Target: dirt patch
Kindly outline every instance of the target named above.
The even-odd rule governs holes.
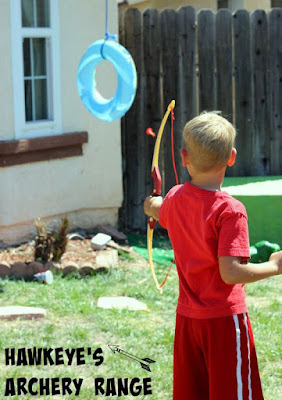
[[[91,247],[91,239],[84,239],[82,240],[69,240],[67,246],[66,251],[61,259],[61,264],[66,265],[74,263],[80,265],[95,264],[97,255],[99,255],[99,251],[94,251]],[[30,263],[34,261],[34,241],[30,241],[30,242],[22,244],[16,247],[11,247],[0,250],[0,263],[5,262],[11,265],[12,264],[17,262]],[[127,253],[120,251],[119,259],[119,263],[123,265],[129,265],[133,267],[147,267],[147,261],[133,250]]]
[[[83,240],[69,240],[67,247],[66,252],[62,257],[61,262],[65,264],[70,262],[74,262],[78,264],[84,263],[95,263],[96,252],[91,249],[90,239],[85,239]],[[21,245],[17,247],[12,247],[0,250],[0,262],[6,262],[10,264],[17,262],[22,262],[29,263],[34,261],[34,241],[32,241]]]

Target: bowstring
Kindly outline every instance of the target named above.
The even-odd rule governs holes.
[[[175,159],[174,144],[174,131],[173,122],[175,119],[174,112],[172,108],[171,111],[171,143],[172,161],[175,176],[176,184],[177,186],[179,183],[178,176],[175,163]]]
[[[173,122],[175,119],[174,112],[172,108],[171,111],[171,143],[172,161],[175,176],[176,184],[177,186],[179,183],[179,181],[175,163],[174,141],[174,127]],[[160,285],[159,287],[162,288],[166,282],[172,267],[175,263],[175,259],[174,258],[170,265],[163,281]]]

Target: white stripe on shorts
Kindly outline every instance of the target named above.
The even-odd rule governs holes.
[[[248,382],[249,396],[249,400],[252,400],[252,395],[251,378],[251,370],[250,353],[250,346],[249,333],[248,328],[247,317],[246,313],[243,314],[244,318],[245,325],[246,331],[247,340],[248,354]]]
[[[237,399],[239,400],[243,400],[243,393],[242,376],[241,371],[242,361],[240,344],[241,334],[239,325],[238,316],[237,315],[233,315],[234,325],[235,323],[236,337],[236,342],[237,362],[236,374],[237,378]]]
[[[236,341],[237,363],[236,371],[237,381],[237,400],[243,400],[243,388],[241,368],[242,366],[241,343],[241,334],[238,317],[237,315],[233,315],[234,325],[235,323],[236,337]],[[247,317],[246,313],[244,313],[243,316],[245,324],[248,352],[248,386],[249,396],[248,400],[252,400],[251,376],[250,350],[250,345],[249,334],[248,330]]]

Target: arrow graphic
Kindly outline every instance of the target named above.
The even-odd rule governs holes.
[[[108,345],[111,350],[112,350],[114,354],[117,353],[124,355],[124,356],[129,358],[140,363],[141,367],[146,370],[150,372],[151,372],[150,366],[148,364],[154,363],[157,362],[149,358],[144,358],[142,359],[127,352],[126,352],[119,347],[119,345]]]

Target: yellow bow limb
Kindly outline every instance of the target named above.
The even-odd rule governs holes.
[[[166,112],[163,118],[160,126],[155,144],[152,163],[151,171],[151,175],[154,181],[154,186],[152,196],[156,196],[161,195],[161,184],[162,182],[158,164],[159,160],[159,156],[161,140],[166,122],[171,112],[175,106],[175,100],[172,100],[168,107]],[[148,259],[152,276],[156,286],[159,292],[162,293],[162,288],[163,284],[160,285],[157,278],[155,273],[152,255],[152,251],[153,233],[156,221],[153,217],[150,217],[148,221],[147,230],[147,241]]]

